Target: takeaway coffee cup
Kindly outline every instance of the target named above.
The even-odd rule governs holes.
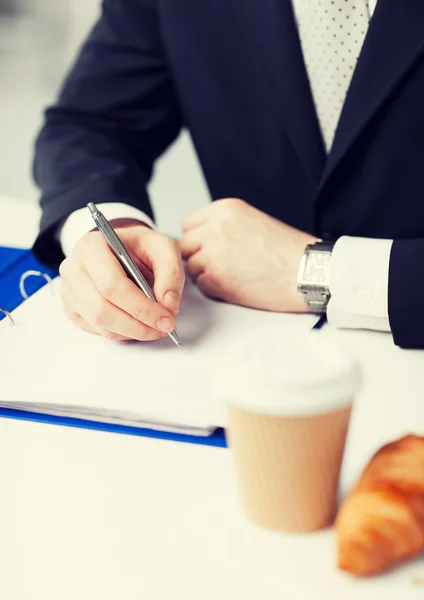
[[[330,525],[336,513],[338,482],[354,396],[359,387],[360,377],[357,365],[334,340],[333,335],[315,331],[304,335],[284,339],[276,335],[251,336],[233,347],[218,371],[218,385],[227,405],[228,440],[233,453],[240,496],[246,515],[257,525],[276,531],[312,532]]]

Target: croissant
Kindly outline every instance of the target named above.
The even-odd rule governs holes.
[[[424,437],[409,435],[383,447],[373,457],[364,471],[357,485],[342,504],[336,521],[338,552],[338,568],[357,576],[366,576],[380,573],[394,566],[405,559],[418,554],[424,550]]]

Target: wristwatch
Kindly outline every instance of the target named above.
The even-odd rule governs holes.
[[[329,288],[329,279],[330,263],[332,252],[335,242],[321,241],[316,243],[308,245],[301,260],[299,268],[297,281],[298,289],[304,296],[310,313],[321,314],[326,313],[327,306],[331,296]]]

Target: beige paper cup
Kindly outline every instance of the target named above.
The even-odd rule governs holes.
[[[358,390],[360,378],[357,366],[334,341],[332,335],[314,332],[300,337],[282,340],[273,336],[263,336],[247,340],[233,349],[219,371],[219,387],[228,404],[228,440],[233,452],[237,480],[242,503],[248,518],[259,526],[276,531],[311,532],[327,527],[332,523],[336,510],[338,483],[354,394]]]

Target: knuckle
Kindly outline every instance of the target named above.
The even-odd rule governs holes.
[[[147,341],[152,339],[156,339],[156,333],[160,336],[160,332],[156,332],[152,330],[147,327],[143,326],[141,326],[138,332],[138,336],[137,336],[140,341]]]
[[[75,322],[78,320],[77,315],[77,314],[66,306],[64,308],[65,317],[66,315],[67,319],[72,321]]]
[[[178,246],[176,242],[170,238],[165,236],[162,236],[162,244],[165,249],[171,252],[176,252]]]
[[[225,213],[220,215],[220,218],[210,223],[210,231],[215,237],[219,239],[219,236],[222,236],[226,234],[228,221],[230,220],[227,214]]]
[[[177,284],[182,288],[183,288],[185,284],[186,276],[184,271],[185,270],[181,268],[178,272],[176,278]]]
[[[123,339],[125,339],[121,335],[115,332],[107,330],[105,330],[102,332],[102,336],[107,339],[113,341],[119,341]]]
[[[119,286],[119,282],[112,280],[108,280],[104,282],[99,286],[99,288],[101,293],[104,298],[108,300],[115,297]]]
[[[205,282],[208,287],[215,287],[217,284],[219,280],[219,279],[218,275],[214,272],[209,272],[205,277]]]
[[[207,273],[205,273],[205,281],[209,287],[217,287],[219,284],[221,280],[221,276],[219,266],[218,268],[215,264],[208,269]]]
[[[161,336],[161,332],[152,329],[146,325],[140,324],[134,332],[133,338],[142,341],[148,341],[157,339]]]
[[[187,264],[187,273],[188,275],[192,280],[196,278],[197,269],[191,264]]]
[[[83,322],[76,313],[72,313],[69,317],[70,321],[74,323],[74,325],[78,327],[80,329],[84,329],[83,324]]]
[[[84,328],[84,322],[78,314],[70,309],[69,309],[65,307],[65,314],[67,319],[74,325],[79,329],[83,330]]]
[[[134,318],[138,321],[143,321],[146,317],[146,306],[142,304],[136,308],[134,315]]]
[[[152,333],[148,339],[145,340],[148,341],[154,341],[162,339],[166,337],[168,337],[168,335],[163,333],[157,332],[158,333],[154,332],[156,333]]]
[[[152,341],[160,339],[163,337],[167,337],[167,334],[161,333],[163,332],[153,330],[149,330],[144,333],[142,337],[142,340],[147,341]]]
[[[186,270],[189,277],[192,277],[193,273],[195,269],[195,263],[193,259],[191,257],[186,263]]]
[[[229,223],[233,224],[233,223],[238,217],[240,211],[240,207],[243,201],[236,199],[224,199],[217,201],[219,208],[216,214],[215,218],[211,224],[213,228],[213,232],[218,235],[221,234],[225,234],[227,224]]]
[[[209,278],[205,275],[203,276],[197,280],[196,284],[204,294],[206,294],[210,293],[211,286],[209,282]]]
[[[243,202],[243,201],[240,200],[235,198],[230,198],[232,199],[227,199],[225,206],[225,216],[229,219],[233,219],[236,215],[240,208]]]
[[[182,265],[178,264],[175,264],[170,270],[170,275],[173,280],[177,283],[183,285],[185,281],[185,274]]]
[[[231,207],[232,209],[237,208],[238,208],[244,204],[244,202],[242,199],[238,198],[230,198],[228,199],[227,200],[227,206]]]
[[[230,197],[232,198],[224,198],[217,201],[216,203],[220,208],[222,210],[231,210],[240,206],[243,202],[241,199]]]
[[[108,320],[108,306],[106,302],[100,302],[95,311],[93,320],[96,326],[102,327]]]

